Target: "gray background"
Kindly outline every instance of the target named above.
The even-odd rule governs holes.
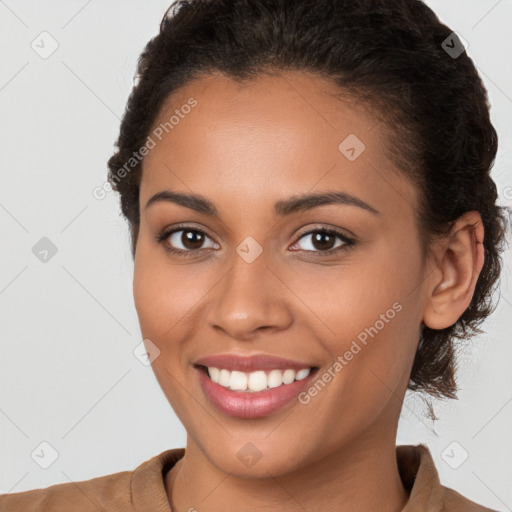
[[[186,433],[163,395],[149,366],[145,366],[133,353],[141,340],[131,289],[133,264],[129,250],[128,228],[120,213],[117,197],[110,191],[102,201],[93,197],[93,189],[106,183],[106,161],[111,155],[138,57],[146,42],[154,35],[169,1],[21,1],[0,1],[0,176],[0,227],[1,239],[0,290],[0,493],[16,492],[128,470],[166,449],[185,446]],[[486,331],[460,357],[459,400],[433,403],[440,419],[434,424],[427,419],[421,397],[408,393],[400,422],[397,444],[425,442],[432,451],[442,483],[483,504],[501,510],[512,510],[511,468],[512,452],[512,346],[510,342],[512,299],[510,282],[511,258],[507,250],[498,308],[483,326]],[[463,37],[490,93],[492,118],[500,137],[500,149],[493,173],[500,192],[500,203],[512,206],[512,38],[512,0],[431,0],[427,2],[445,23]],[[57,250],[54,256],[47,240],[45,236]],[[58,48],[45,58],[54,43]]]

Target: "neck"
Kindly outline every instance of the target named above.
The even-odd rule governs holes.
[[[257,479],[235,477],[218,470],[206,457],[196,444],[188,440],[185,455],[166,475],[165,485],[172,512],[184,512],[196,509],[202,512],[252,510],[262,509],[267,511],[292,512],[299,510],[335,510],[339,512],[351,512],[355,510],[378,510],[382,512],[401,512],[409,498],[400,478],[396,458],[395,436],[390,436],[386,440],[374,436],[360,438],[352,441],[342,448],[289,473]]]

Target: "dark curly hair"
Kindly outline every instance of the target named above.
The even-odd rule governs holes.
[[[490,174],[497,150],[497,134],[490,120],[487,93],[474,65],[456,34],[439,20],[429,7],[417,0],[182,0],[171,5],[161,21],[159,34],[149,41],[139,59],[135,84],[128,100],[114,154],[108,161],[110,185],[119,193],[122,211],[131,227],[131,250],[134,257],[139,227],[139,194],[143,159],[139,159],[127,173],[126,164],[145,143],[153,124],[169,95],[195,78],[219,72],[237,81],[248,80],[261,74],[292,70],[311,71],[335,84],[340,96],[358,101],[379,117],[389,129],[389,155],[400,172],[412,179],[422,194],[416,213],[425,257],[429,256],[435,238],[449,233],[455,221],[467,211],[479,211],[483,222],[485,261],[470,305],[454,325],[438,331],[424,325],[412,369],[408,389],[420,390],[437,397],[457,398],[455,338],[466,339],[482,331],[477,326],[495,310],[492,299],[502,266],[501,254],[507,228],[505,208],[497,205],[497,188]]]

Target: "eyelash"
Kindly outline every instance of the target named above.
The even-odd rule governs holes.
[[[341,239],[344,244],[334,249],[330,249],[326,251],[305,251],[315,253],[317,257],[331,256],[351,249],[356,243],[354,239],[348,237],[343,233],[335,229],[322,227],[311,230],[301,234],[293,245],[306,236],[312,234],[319,233],[336,236]],[[184,258],[193,257],[206,249],[188,250],[183,250],[174,248],[165,243],[168,237],[177,232],[181,231],[198,233],[209,238],[208,234],[200,229],[186,226],[179,226],[170,230],[164,231],[156,236],[155,239],[157,243],[164,245],[165,250]]]

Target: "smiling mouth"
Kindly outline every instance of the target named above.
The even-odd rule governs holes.
[[[282,387],[304,379],[317,373],[320,368],[315,366],[297,370],[282,368],[284,369],[258,370],[250,372],[230,371],[225,369],[196,364],[194,366],[208,377],[212,381],[228,390],[245,393],[256,393]]]

